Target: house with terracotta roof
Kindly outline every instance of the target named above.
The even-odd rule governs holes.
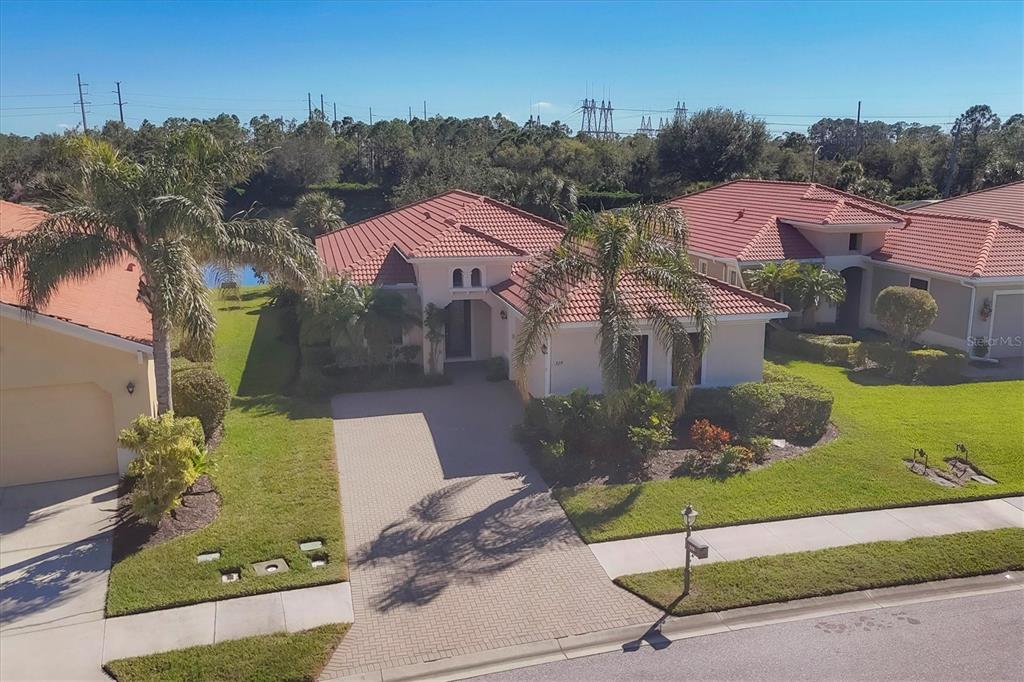
[[[530,262],[558,244],[564,232],[560,225],[484,196],[456,189],[317,237],[315,245],[329,272],[350,277],[355,282],[402,292],[415,309],[422,310],[431,303],[448,310],[443,360],[448,363],[502,357],[510,360],[525,309],[526,269]],[[765,322],[788,316],[788,307],[708,275],[703,278],[713,302],[716,321],[711,342],[701,360],[699,386],[720,386],[761,379]],[[573,292],[557,332],[550,337],[526,372],[528,392],[537,397],[578,389],[603,390],[598,355],[596,293],[584,285]],[[638,378],[666,388],[671,385],[671,356],[648,329],[638,337],[642,360]],[[629,295],[642,300],[658,293],[626,282]],[[423,344],[422,330],[417,329],[404,333],[405,344]],[[678,310],[678,316],[685,321],[689,311]]]
[[[817,320],[849,329],[878,326],[872,307],[879,292],[889,286],[910,286],[930,291],[940,310],[932,327],[921,335],[925,342],[971,351],[976,337],[990,338],[990,357],[999,358],[1024,356],[1024,183],[1015,183],[904,211],[814,183],[737,180],[666,202],[684,213],[689,229],[689,251],[697,269],[742,287],[744,270],[767,262],[787,260],[818,263],[840,272],[846,283],[847,298],[840,306],[819,310]]]
[[[23,305],[19,283],[0,282],[0,486],[100,475],[123,473],[134,454],[117,446],[117,434],[140,414],[155,415],[156,405],[150,315],[138,299],[139,265],[126,259],[89,278],[61,286],[44,308],[32,312]],[[0,236],[7,237],[32,229],[47,214],[26,206],[0,201]]]

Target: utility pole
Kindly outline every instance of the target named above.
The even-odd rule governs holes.
[[[84,107],[85,105],[83,95],[83,84],[81,81],[80,74],[76,74],[78,86],[79,98],[79,102],[81,113],[83,130],[83,134],[87,132],[86,113]]]
[[[408,109],[408,120],[411,125],[412,119],[412,117],[411,104]]]
[[[333,105],[333,122],[339,121],[338,120],[337,115],[337,111],[336,102],[334,102]]]
[[[423,105],[423,117],[425,121],[427,118],[427,105],[426,100],[424,100]]]
[[[859,155],[862,149],[863,145],[863,139],[861,123],[861,101],[858,101],[857,110],[857,121],[856,125],[857,137],[857,154]]]
[[[962,131],[962,119],[958,118],[955,122],[951,130],[952,139],[949,153],[947,161],[946,175],[944,181],[942,191],[942,197],[947,198],[951,197],[954,180],[956,175],[958,155]]]
[[[116,84],[116,92],[118,99],[119,115],[121,124],[124,125],[123,106],[122,95],[121,97],[120,80]]]
[[[369,107],[369,123],[372,127],[373,123],[373,118],[372,107],[373,106]]]
[[[308,120],[312,120],[312,106],[311,93],[307,92],[307,96],[308,108],[309,111],[308,116]]]
[[[323,117],[326,119],[326,116],[324,104],[324,97],[322,93],[320,95],[320,111]]]

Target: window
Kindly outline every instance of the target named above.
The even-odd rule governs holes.
[[[452,288],[461,288],[464,286],[463,277],[463,273],[462,269],[456,268],[452,274]]]
[[[862,238],[862,233],[851,233],[849,236],[849,250],[859,252],[861,248]]]
[[[699,273],[703,275],[707,275],[708,271],[708,262],[704,260],[699,260]]]
[[[694,373],[692,381],[692,386],[699,386],[702,382],[702,354],[697,354],[694,359]],[[680,357],[673,353],[672,360],[670,382],[670,386],[677,386],[676,377],[680,369],[677,358]],[[692,333],[688,335],[692,347],[696,350],[700,335],[696,333]]]
[[[636,377],[636,383],[646,383],[649,379],[648,373],[649,351],[649,342],[650,338],[647,334],[633,337],[637,346],[639,358]]]
[[[479,268],[473,268],[470,275],[471,283],[471,287],[478,288],[482,286],[482,281],[481,272]]]
[[[729,270],[728,281],[730,285],[737,286],[738,284],[738,276],[736,270]]]
[[[929,282],[927,279],[921,278],[910,277],[909,282],[909,287],[919,289],[925,291],[929,291]]]

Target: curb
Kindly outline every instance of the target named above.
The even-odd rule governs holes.
[[[429,680],[446,682],[536,665],[619,651],[633,651],[642,646],[659,647],[666,642],[763,626],[876,609],[1003,592],[1024,590],[1024,570],[988,575],[853,592],[681,617],[667,617],[659,624],[628,626],[518,645],[338,678],[342,682],[398,682],[406,680]]]

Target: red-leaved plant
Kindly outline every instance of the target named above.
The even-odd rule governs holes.
[[[730,434],[727,430],[712,424],[708,419],[699,419],[692,424],[690,431],[690,437],[696,448],[702,452],[707,452],[716,453],[722,450],[729,445],[731,438]]]

